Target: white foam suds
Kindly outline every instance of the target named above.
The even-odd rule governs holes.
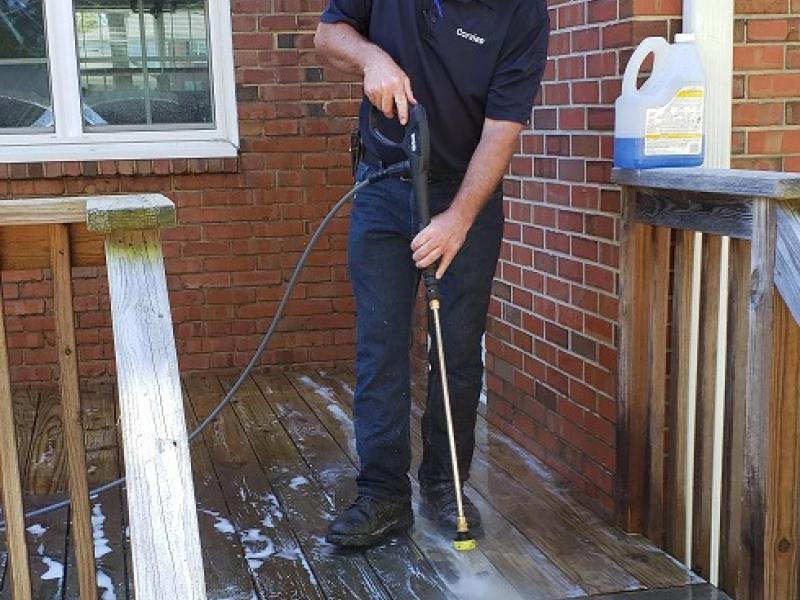
[[[284,516],[284,512],[280,509],[280,505],[277,498],[274,494],[269,494],[263,497],[263,499],[265,502],[269,503],[269,511],[274,517],[281,520]]]
[[[357,450],[355,440],[353,436],[353,423],[351,418],[340,405],[334,402],[332,402],[327,405],[328,412],[342,425],[342,430],[347,436],[349,448],[352,454],[356,454]]]
[[[108,574],[101,570],[97,570],[97,585],[103,592],[100,600],[117,600],[117,597],[114,588],[113,582]]]
[[[218,512],[201,508],[201,511],[215,519],[214,527],[216,530],[224,535],[229,536],[235,534],[235,528],[231,522],[231,521],[226,518],[221,516]]]
[[[63,580],[64,574],[64,565],[61,563],[45,555],[44,551],[44,547],[41,543],[37,549],[37,553],[42,559],[43,564],[47,567],[47,571],[41,575],[41,580]]]
[[[339,404],[333,402],[327,405],[327,409],[336,420],[344,427],[345,431],[350,431],[352,428],[352,421],[350,417]]]
[[[231,535],[235,533],[235,529],[232,523],[228,519],[221,517],[217,517],[216,521],[214,526],[216,530],[225,535]]]
[[[48,569],[41,577],[42,580],[59,580],[64,578],[64,568],[63,564],[48,557],[44,556],[42,560],[45,565]]]
[[[94,552],[95,559],[99,559],[108,554],[112,551],[110,547],[109,542],[105,535],[104,528],[104,523],[106,518],[102,511],[102,506],[98,503],[93,506],[91,519],[93,528]]]
[[[308,484],[309,480],[303,476],[295,476],[288,485],[294,490],[298,490],[301,487]]]
[[[304,385],[310,388],[317,394],[329,402],[335,402],[335,394],[332,388],[320,385],[308,376],[304,375],[299,378],[301,382]]]
[[[240,533],[240,538],[245,550],[245,558],[251,570],[258,570],[268,558],[275,554],[275,548],[271,539],[267,537],[258,529],[250,529]]]
[[[43,527],[42,525],[37,523],[28,527],[27,530],[30,534],[36,537],[40,537],[47,532],[47,528]]]

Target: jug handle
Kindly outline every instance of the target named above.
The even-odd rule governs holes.
[[[659,56],[663,56],[669,51],[671,47],[667,41],[661,37],[651,37],[644,39],[631,57],[625,71],[623,82],[623,94],[634,94],[637,90],[637,79],[642,66],[649,54],[653,53],[655,58],[653,72],[656,72],[656,65],[659,61]]]

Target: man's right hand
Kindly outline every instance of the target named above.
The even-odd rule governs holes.
[[[375,46],[375,50],[365,64],[364,69],[364,92],[371,102],[375,106],[389,119],[397,117],[402,125],[406,125],[408,121],[409,105],[417,103],[412,90],[410,79],[391,57],[382,50]]]
[[[348,23],[320,23],[315,36],[315,45],[332,64],[346,72],[364,75],[364,92],[371,102],[375,106],[389,119],[397,117],[404,126],[408,123],[409,104],[417,104],[411,87],[411,83],[407,75],[385,51],[365,38]]]

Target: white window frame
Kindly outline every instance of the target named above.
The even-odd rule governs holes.
[[[209,43],[214,105],[214,127],[202,129],[184,129],[149,131],[84,131],[80,89],[74,12],[72,0],[43,0],[52,99],[55,128],[53,132],[0,134],[0,163],[15,163],[63,161],[121,160],[188,158],[217,158],[234,157],[238,154],[239,140],[235,87],[230,0],[208,0]]]

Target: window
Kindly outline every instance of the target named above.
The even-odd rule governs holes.
[[[229,0],[0,0],[0,162],[71,160],[218,157],[235,156],[238,146]]]

